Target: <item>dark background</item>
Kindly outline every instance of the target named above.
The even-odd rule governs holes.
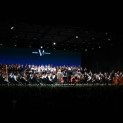
[[[92,2],[86,3],[82,3],[74,2],[73,4],[67,3],[66,4],[62,3],[57,3],[53,4],[47,3],[49,4],[43,4],[43,3],[38,5],[36,4],[23,4],[19,3],[19,4],[5,6],[4,9],[2,8],[0,20],[1,22],[6,21],[12,25],[13,23],[13,25],[19,22],[23,22],[29,24],[47,25],[56,26],[62,25],[67,26],[65,25],[75,26],[79,26],[93,30],[96,30],[102,32],[108,32],[113,39],[111,41],[113,45],[112,47],[107,46],[103,48],[94,50],[95,51],[90,51],[86,52],[82,51],[82,66],[93,70],[91,71],[97,72],[102,71],[102,72],[106,71],[110,71],[114,69],[115,71],[119,70],[123,70],[123,58],[122,52],[123,54],[122,45],[123,36],[122,9],[120,3],[106,2],[96,3]]]
[[[123,69],[123,54],[122,45],[120,46],[114,46],[110,48],[111,47],[104,48],[106,49],[101,49],[95,52],[86,53],[82,54],[83,63],[83,67],[84,66],[88,68],[88,70],[92,70],[94,72],[107,72],[105,71],[109,72],[113,70],[118,71],[122,71]]]

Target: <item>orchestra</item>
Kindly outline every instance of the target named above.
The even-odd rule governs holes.
[[[14,66],[13,64],[9,65],[4,64],[0,64],[0,84],[6,83],[17,84],[26,84],[24,85],[31,84],[115,84],[113,85],[123,84],[123,72],[119,72],[119,71],[114,73],[114,71],[113,71],[109,73],[105,72],[105,73],[98,72],[100,73],[92,73],[92,70],[88,71],[86,67],[83,69],[82,67],[78,66],[68,66],[70,67],[63,65],[65,66],[54,66],[49,64],[47,65],[25,65],[15,64]]]

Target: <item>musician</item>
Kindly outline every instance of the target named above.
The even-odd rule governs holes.
[[[34,65],[32,65],[31,67],[31,71],[34,75]]]
[[[49,64],[47,68],[47,70],[49,73],[51,69],[50,64]]]
[[[92,71],[90,69],[89,74],[89,76],[93,77],[92,76]]]
[[[62,81],[63,83],[67,83],[67,74],[66,70],[64,71],[63,72],[63,80]]]
[[[29,82],[27,80],[27,76],[25,75],[18,75],[18,81],[23,84],[29,84]]]
[[[57,73],[57,83],[60,84],[61,82],[62,77],[63,79],[63,74],[60,69],[59,69]]]
[[[85,66],[84,71],[85,72],[87,72],[87,68]]]
[[[88,80],[87,72],[85,72],[84,75],[84,82],[83,80],[84,84],[87,84],[87,78]]]
[[[33,74],[33,76],[31,76],[31,84],[39,84],[39,82],[38,82],[36,74]]]
[[[34,73],[38,73],[38,68],[36,64],[34,68]]]
[[[45,71],[45,73],[47,73],[47,69],[48,71],[47,66],[46,64],[44,69]]]
[[[55,66],[53,68],[53,73],[56,74],[57,70]]]
[[[53,79],[51,76],[53,75],[50,73],[48,73],[48,79],[51,83]]]
[[[70,67],[69,66],[67,71],[66,69],[67,79],[67,83],[69,83],[71,79],[72,72]]]
[[[88,78],[87,79],[87,83],[90,84],[92,80],[92,77],[88,74],[87,73]]]
[[[101,79],[99,75],[100,74],[96,74],[96,83],[99,83],[100,85],[100,81]]]
[[[83,72],[83,68],[81,66],[80,71],[82,74]]]
[[[119,84],[118,83],[118,77],[117,73],[115,73],[114,82],[115,85]]]
[[[38,65],[37,71],[40,75],[41,72],[41,68],[40,65]]]
[[[41,68],[42,73],[44,73],[45,69],[43,64],[42,63]]]
[[[4,82],[4,78],[1,72],[0,75],[0,84],[3,84]]]
[[[17,77],[14,73],[10,73],[9,78],[8,77],[9,82],[14,84],[18,84]]]
[[[123,84],[123,76],[122,72],[120,72],[118,80],[118,84]]]

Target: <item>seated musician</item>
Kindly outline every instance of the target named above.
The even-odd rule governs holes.
[[[87,73],[88,78],[87,79],[87,83],[90,84],[92,80],[92,77],[88,74]]]
[[[73,75],[71,75],[71,83],[75,83],[75,79]]]
[[[119,75],[118,82],[119,84],[123,84],[123,75],[121,71]]]
[[[118,83],[118,77],[117,73],[115,73],[114,82],[115,85],[119,84]]]
[[[1,72],[0,75],[0,84],[3,84],[5,79],[4,78]]]

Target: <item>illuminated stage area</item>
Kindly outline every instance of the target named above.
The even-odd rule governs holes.
[[[0,47],[0,63],[5,64],[11,64],[9,65],[13,64],[16,65],[14,64],[27,65],[25,64],[30,65],[28,64],[33,65],[47,65],[49,64],[55,66],[61,66],[65,65],[66,66],[70,66],[75,65],[73,66],[78,66],[80,65],[81,67],[81,53],[76,51],[75,53],[75,51],[71,51],[57,50],[46,49],[42,48],[42,47],[38,49],[30,48],[24,48],[8,47]]]
[[[3,47],[3,45],[0,49],[0,84],[10,85],[11,84],[21,84],[25,85],[32,84],[42,85],[46,84],[66,84],[75,85],[82,84],[80,85],[87,84],[92,84],[90,85],[100,84],[104,85],[113,84],[117,85],[118,84],[123,84],[123,72],[121,71],[115,71],[113,70],[109,72],[93,72],[87,68],[83,68],[81,64],[81,53],[77,51],[73,51],[55,50],[44,50],[42,46],[40,49],[25,48],[7,47]]]

